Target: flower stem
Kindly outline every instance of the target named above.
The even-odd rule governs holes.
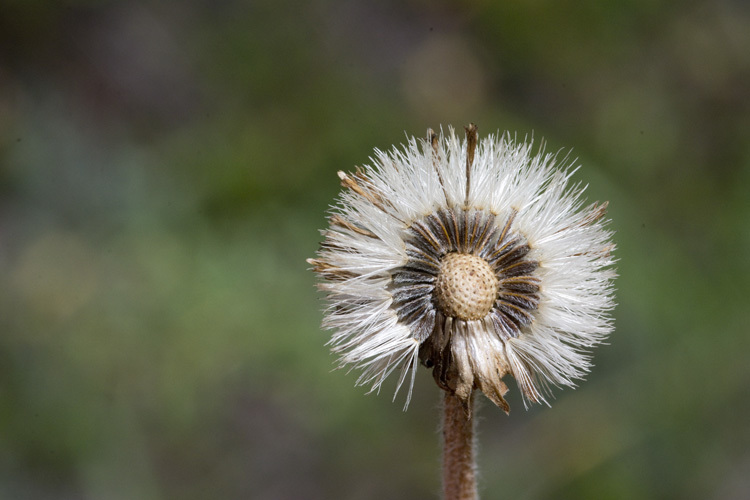
[[[471,412],[473,401],[473,393],[466,407],[457,396],[446,391],[444,395],[443,414],[443,437],[444,441],[443,458],[443,484],[444,500],[474,500],[478,498],[476,486],[475,469],[475,460],[473,450],[473,420]]]

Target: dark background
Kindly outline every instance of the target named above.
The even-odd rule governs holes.
[[[420,371],[410,409],[390,401],[395,377],[379,397],[354,387],[355,374],[331,370],[335,360],[324,345],[330,334],[319,329],[322,301],[305,258],[314,256],[327,210],[340,188],[335,172],[368,162],[373,148],[387,149],[431,128],[477,122],[481,135],[504,130],[548,142],[548,150],[573,150],[590,200],[608,200],[618,251],[616,332],[595,354],[595,369],[578,390],[556,391],[552,406],[526,410],[512,382],[509,418],[486,401],[479,413],[479,458],[483,499],[608,498],[740,499],[750,497],[750,307],[750,11],[747,2],[622,0],[546,1],[208,1],[156,2],[3,0],[0,4],[0,499],[435,499],[439,492],[438,391],[426,369]]]

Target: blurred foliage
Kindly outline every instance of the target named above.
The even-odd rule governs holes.
[[[742,1],[430,1],[190,1],[163,3],[104,0],[33,1],[6,0],[0,4],[0,498],[434,499],[439,493],[438,390],[424,370],[419,374],[414,398],[407,413],[387,395],[365,397],[351,375],[336,371],[319,327],[321,302],[305,260],[315,252],[327,210],[339,189],[335,171],[367,162],[374,147],[385,149],[429,128],[478,122],[481,134],[502,130],[545,139],[549,150],[573,148],[591,199],[609,199],[619,261],[617,331],[596,353],[594,373],[575,391],[557,391],[553,407],[525,410],[513,388],[510,418],[486,404],[480,413],[480,467],[483,498],[747,498],[750,494],[750,374],[747,300],[750,274],[750,10]]]

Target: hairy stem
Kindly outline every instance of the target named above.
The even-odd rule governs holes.
[[[443,416],[443,436],[444,440],[443,459],[443,484],[444,500],[474,500],[478,498],[476,486],[475,469],[475,460],[473,450],[473,419],[471,413],[473,402],[473,393],[466,408],[458,397],[446,391],[444,395]]]

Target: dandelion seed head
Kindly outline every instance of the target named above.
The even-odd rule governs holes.
[[[376,150],[370,164],[339,176],[344,190],[333,212],[317,257],[309,260],[328,299],[323,326],[334,330],[330,343],[341,364],[362,370],[358,382],[378,391],[391,373],[399,371],[397,389],[407,382],[409,400],[418,363],[431,369],[437,385],[467,402],[476,388],[507,412],[505,377],[511,374],[520,388],[525,404],[548,401],[551,386],[573,386],[590,368],[590,349],[604,340],[612,330],[610,313],[614,306],[611,232],[605,228],[606,203],[585,205],[580,185],[569,186],[572,169],[556,166],[557,156],[540,152],[532,155],[530,144],[513,142],[508,135],[479,140],[474,125],[467,127],[465,140],[460,140],[452,129],[440,136],[429,130],[426,140],[409,139],[407,146],[387,152]]]

